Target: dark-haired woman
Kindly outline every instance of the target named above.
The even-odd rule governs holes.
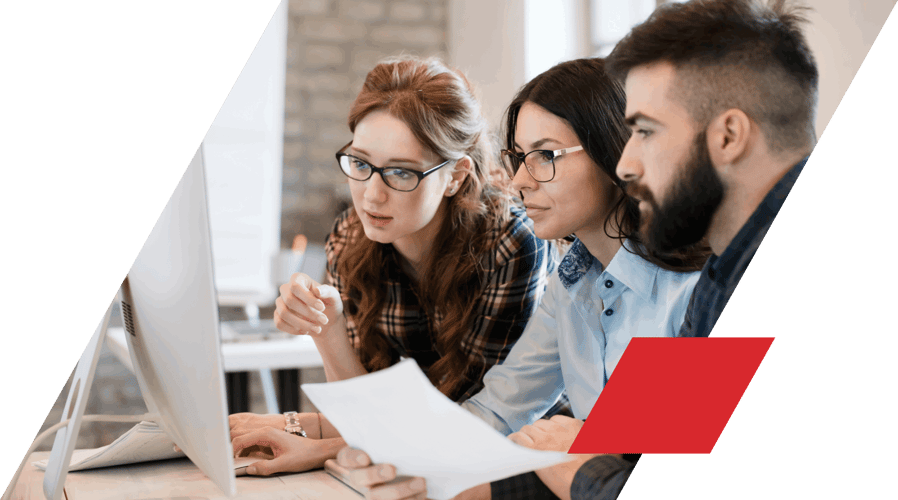
[[[497,160],[480,107],[465,76],[435,61],[406,58],[386,61],[372,69],[349,114],[352,142],[337,152],[337,162],[348,180],[354,206],[338,219],[326,245],[330,286],[318,284],[301,273],[281,287],[274,319],[279,329],[292,334],[311,334],[321,355],[328,381],[342,380],[391,366],[402,357],[414,358],[438,389],[454,401],[463,401],[480,390],[485,372],[505,358],[535,309],[556,261],[551,245],[536,237],[524,211],[512,205],[510,192],[489,180]],[[250,443],[295,448],[298,453],[272,450],[276,460],[258,465],[257,474],[320,467],[342,440],[288,440],[283,416],[238,414],[230,418],[236,450]],[[321,416],[313,413],[294,416],[309,437],[333,438],[338,435]]]

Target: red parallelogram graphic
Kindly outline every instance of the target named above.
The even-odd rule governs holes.
[[[774,338],[633,338],[568,453],[710,453],[769,348]]]

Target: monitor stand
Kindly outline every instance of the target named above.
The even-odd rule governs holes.
[[[63,411],[60,423],[53,427],[63,425],[56,430],[55,438],[44,475],[43,489],[46,500],[62,500],[65,481],[82,423],[89,420],[126,421],[152,420],[155,415],[129,416],[84,416],[89,393],[94,380],[97,365],[101,350],[106,338],[107,329],[114,303],[120,301],[117,296],[110,304],[101,321],[77,364]],[[18,475],[18,471],[11,486],[15,484]]]
[[[93,383],[101,350],[105,340],[113,306],[120,299],[118,293],[107,309],[77,364],[62,413],[61,421],[40,433],[23,459],[6,490],[0,498],[9,500],[24,466],[34,449],[55,431],[55,439],[48,459],[43,481],[43,491],[46,500],[61,500],[64,496],[64,485],[82,423],[86,421],[98,421],[121,422],[158,421],[159,416],[155,413],[140,415],[84,415],[90,389]]]

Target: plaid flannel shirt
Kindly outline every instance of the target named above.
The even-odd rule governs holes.
[[[532,222],[520,208],[513,207],[506,226],[495,228],[481,237],[492,240],[487,247],[494,249],[481,257],[481,263],[486,272],[482,292],[474,307],[476,312],[469,333],[463,338],[460,346],[468,359],[467,380],[454,399],[460,402],[475,394],[483,387],[482,378],[491,367],[503,361],[520,335],[538,304],[546,287],[547,278],[554,269],[558,256],[552,244],[539,239],[534,235]],[[441,311],[424,311],[410,277],[402,271],[398,255],[391,245],[385,245],[386,262],[371,264],[383,267],[384,285],[387,293],[378,327],[389,343],[394,364],[402,356],[414,358],[425,373],[441,356],[433,342],[442,320]],[[344,304],[349,302],[347,291],[336,269],[341,251],[347,244],[351,244],[350,223],[357,216],[352,208],[338,218],[326,243],[328,282],[339,290]],[[345,308],[347,331],[354,346],[359,347],[359,334],[355,319]]]

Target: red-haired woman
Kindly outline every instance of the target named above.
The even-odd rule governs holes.
[[[288,333],[311,335],[321,353],[328,381],[342,380],[390,366],[403,357],[414,358],[438,389],[459,403],[481,390],[483,374],[505,358],[538,304],[555,261],[553,246],[535,237],[532,224],[523,211],[513,205],[507,188],[491,182],[489,173],[496,169],[496,154],[477,100],[464,76],[436,61],[405,58],[385,61],[371,71],[349,114],[349,125],[354,140],[335,154],[342,173],[347,175],[354,207],[339,217],[327,242],[328,281],[336,290],[299,273],[281,287],[274,319],[278,328]],[[319,467],[344,444],[334,429],[318,413],[294,416],[309,437],[326,438],[301,440],[284,433],[284,416],[239,414],[230,417],[235,450],[253,444],[271,449],[277,459],[257,464],[256,475]]]

